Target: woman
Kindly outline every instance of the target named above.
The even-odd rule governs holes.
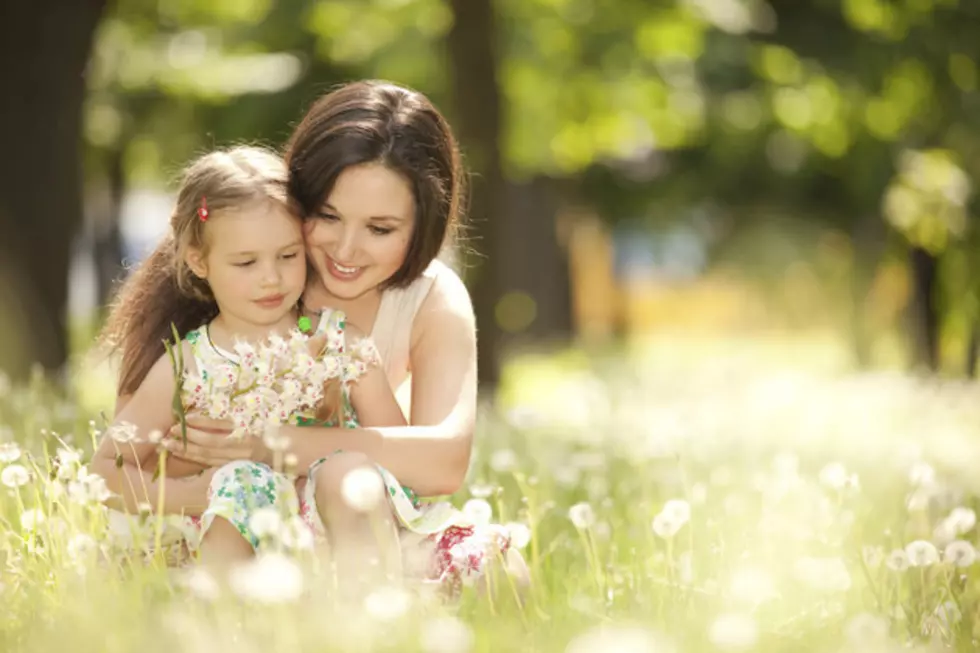
[[[463,194],[463,174],[456,142],[446,121],[423,94],[383,82],[358,82],[328,93],[313,105],[290,139],[286,152],[291,194],[303,213],[308,261],[313,272],[303,296],[304,310],[313,315],[327,307],[345,310],[349,322],[374,338],[394,392],[412,375],[409,426],[343,429],[307,426],[282,429],[299,470],[327,456],[313,476],[318,503],[328,506],[328,528],[332,543],[361,541],[371,533],[370,521],[377,517],[391,520],[386,504],[378,508],[383,514],[365,515],[348,506],[341,489],[346,472],[377,463],[422,497],[456,493],[465,478],[470,458],[476,410],[476,330],[471,300],[459,276],[435,258],[455,237]],[[174,455],[215,467],[242,458],[266,462],[273,457],[258,437],[237,443],[225,437],[231,426],[193,417],[188,422],[186,447],[174,439],[165,444]],[[444,552],[472,534],[455,530],[434,544]]]

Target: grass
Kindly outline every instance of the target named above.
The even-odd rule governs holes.
[[[0,388],[0,436],[24,449],[20,460],[1,463],[5,481],[16,480],[9,467],[20,464],[32,474],[26,485],[0,488],[0,646],[1,650],[187,651],[720,651],[807,652],[974,650],[980,600],[972,548],[978,544],[974,513],[980,493],[980,410],[976,385],[914,378],[895,373],[851,375],[842,352],[829,342],[671,339],[598,355],[577,351],[516,361],[509,366],[497,405],[484,407],[467,488],[455,499],[489,502],[496,522],[524,524],[532,535],[524,550],[534,578],[521,610],[501,577],[488,597],[468,588],[458,604],[443,605],[409,588],[379,588],[361,603],[340,602],[324,578],[304,569],[305,593],[300,601],[287,601],[289,569],[267,566],[251,601],[227,594],[213,599],[209,585],[189,583],[156,559],[133,561],[108,537],[104,513],[78,490],[78,463],[58,448],[90,451],[95,414],[111,392],[97,387],[111,377],[101,371],[73,401],[65,401],[39,380],[26,388]],[[45,517],[34,527],[21,518],[35,508]]]

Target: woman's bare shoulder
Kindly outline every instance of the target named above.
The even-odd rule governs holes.
[[[469,292],[465,284],[457,272],[448,266],[442,265],[434,276],[431,288],[419,309],[419,317],[424,317],[426,313],[450,314],[465,318],[473,318],[473,306]]]

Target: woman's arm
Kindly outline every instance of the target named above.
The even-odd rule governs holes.
[[[174,423],[171,408],[175,384],[169,357],[163,356],[156,362],[139,388],[133,395],[117,402],[120,409],[113,422],[99,443],[90,465],[90,470],[104,478],[108,489],[115,495],[106,502],[110,507],[137,513],[141,504],[148,504],[157,512],[195,514],[206,507],[207,480],[196,476],[186,479],[165,479],[162,474],[154,481],[157,464],[157,445],[149,440],[150,433],[166,433]],[[135,429],[135,439],[113,435]],[[161,504],[160,490],[165,481],[166,485]]]
[[[299,469],[304,469],[317,460],[339,449],[362,452],[388,470],[423,497],[455,493],[464,481],[470,459],[477,401],[475,321],[471,302],[463,282],[455,274],[442,274],[437,277],[412,326],[410,361],[412,373],[412,394],[411,425],[352,429],[305,426],[301,427],[281,427],[280,433],[289,439],[287,452],[296,456]],[[215,421],[199,420],[189,423],[187,449],[178,455],[208,465],[218,465],[244,456],[269,463],[273,457],[258,438],[246,438],[250,451],[244,452],[222,434],[215,434]],[[170,442],[166,446],[175,452],[179,444]]]
[[[471,451],[477,400],[475,319],[469,295],[462,281],[454,274],[442,274],[437,277],[413,324],[410,357],[412,376],[411,426],[351,429],[330,429],[311,427],[292,427],[282,432],[289,437],[291,453],[297,456],[300,468],[337,449],[363,452],[421,495],[452,494],[460,488],[467,472]]]
[[[350,399],[360,425],[365,428],[386,426],[392,427],[409,425],[389,383],[382,364],[378,361],[368,368],[350,387]],[[348,324],[346,335],[349,350],[354,350],[357,342],[364,339],[364,334],[353,325]]]

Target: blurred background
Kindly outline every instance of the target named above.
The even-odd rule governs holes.
[[[480,328],[482,387],[494,389],[512,355],[530,351],[622,352],[624,347],[683,345],[702,354],[773,342],[772,355],[790,364],[807,356],[832,358],[838,367],[912,369],[952,376],[973,376],[977,360],[980,277],[973,180],[980,169],[980,99],[977,68],[980,5],[964,0],[54,0],[43,3],[7,3],[0,12],[0,144],[0,368],[18,380],[35,364],[54,372],[90,348],[116,281],[151,248],[167,227],[175,175],[187,160],[209,149],[243,141],[281,145],[311,102],[336,83],[361,78],[385,78],[429,94],[455,127],[474,177],[469,227],[457,260],[473,292]]]

